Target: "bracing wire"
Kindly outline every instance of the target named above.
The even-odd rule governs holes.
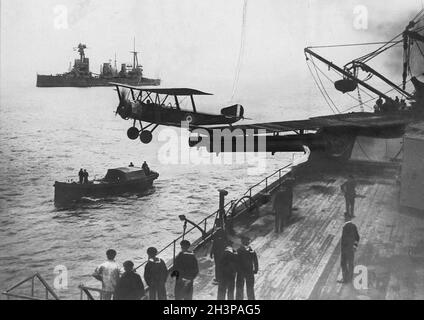
[[[247,10],[248,0],[243,0],[243,12],[242,19],[241,34],[240,45],[237,63],[235,71],[235,76],[233,84],[232,94],[231,96],[231,100],[232,102],[234,98],[236,93],[239,81],[241,69],[242,59],[244,52],[245,45],[246,27]]]

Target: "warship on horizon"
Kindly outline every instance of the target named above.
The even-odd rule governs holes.
[[[158,79],[152,79],[143,77],[143,69],[138,60],[138,53],[135,49],[131,52],[133,55],[133,65],[121,64],[121,70],[118,72],[116,61],[114,66],[109,62],[101,64],[100,74],[90,73],[89,60],[85,55],[85,49],[87,49],[85,44],[80,43],[76,49],[80,55],[80,59],[75,59],[74,65],[70,71],[64,74],[50,75],[37,75],[37,87],[102,87],[111,86],[110,82],[118,82],[124,84],[142,86],[142,85],[153,86],[159,86],[162,80]]]

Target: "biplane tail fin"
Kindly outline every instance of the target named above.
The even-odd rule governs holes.
[[[221,114],[226,117],[230,118],[234,118],[243,119],[244,117],[244,109],[241,105],[237,104],[235,105],[221,109]]]

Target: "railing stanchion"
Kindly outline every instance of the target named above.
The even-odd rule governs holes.
[[[251,204],[252,192],[252,188],[250,188],[249,191],[249,205],[251,208]]]
[[[35,279],[33,276],[31,283],[31,296],[34,297],[34,289],[35,283]]]
[[[174,240],[173,243],[173,265],[175,264],[176,252],[176,240]]]

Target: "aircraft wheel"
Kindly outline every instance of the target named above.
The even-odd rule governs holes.
[[[141,142],[145,144],[149,144],[152,140],[153,137],[151,132],[149,131],[142,131],[140,134],[140,138]]]
[[[139,130],[135,127],[132,127],[128,129],[127,134],[128,138],[132,140],[136,140],[138,138],[139,134]]]

